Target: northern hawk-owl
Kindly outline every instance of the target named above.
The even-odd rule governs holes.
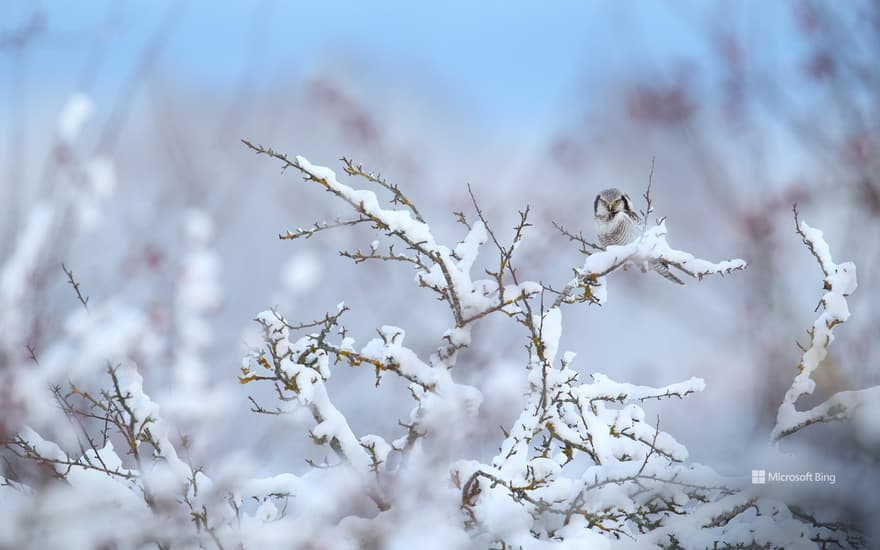
[[[598,238],[602,246],[619,245],[629,244],[640,236],[643,230],[640,217],[631,207],[631,198],[615,187],[601,191],[596,197],[594,203],[594,214]],[[678,284],[685,284],[681,280],[670,272],[667,266],[661,262],[653,260],[649,262],[649,268],[669,280]]]

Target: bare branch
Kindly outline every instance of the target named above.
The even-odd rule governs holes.
[[[339,227],[352,226],[366,222],[371,222],[372,220],[366,217],[361,217],[349,220],[341,220],[337,218],[333,223],[323,222],[315,222],[311,228],[306,229],[298,228],[294,231],[289,230],[283,234],[279,234],[279,239],[284,240],[294,240],[300,238],[309,239],[318,232]]]
[[[75,294],[77,298],[84,308],[88,311],[88,305],[89,297],[86,296],[84,297],[80,289],[80,285],[75,279],[72,271],[70,270],[62,263],[62,268],[67,277],[68,281],[67,282],[71,285],[74,290]]]
[[[647,188],[643,196],[646,202],[646,209],[640,212],[643,220],[642,226],[642,230],[646,231],[648,227],[650,215],[653,213],[652,198],[652,185],[655,163],[655,157],[652,156],[651,167],[648,179]]]
[[[26,351],[27,349],[29,355],[29,359],[35,363],[37,365],[39,365],[39,362],[37,358],[34,346],[31,344],[26,344]]]
[[[570,241],[574,241],[580,244],[580,248],[579,251],[583,254],[588,256],[594,251],[600,251],[605,249],[601,246],[589,241],[584,237],[582,232],[574,233],[568,230],[563,226],[554,221],[552,223],[553,227],[559,231],[563,235],[569,238]]]

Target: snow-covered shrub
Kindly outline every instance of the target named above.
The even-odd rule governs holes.
[[[404,345],[404,329],[386,326],[379,329],[379,336],[359,348],[341,324],[344,305],[318,322],[293,325],[278,311],[265,311],[257,317],[265,332],[265,346],[247,359],[240,378],[243,383],[264,381],[274,384],[278,405],[253,404],[256,412],[282,415],[309,412],[314,442],[327,445],[337,457],[322,467],[347,469],[361,479],[361,492],[374,502],[384,544],[395,548],[410,521],[394,509],[414,505],[411,492],[429,493],[442,500],[454,488],[459,510],[446,501],[447,522],[462,523],[475,546],[537,547],[558,542],[569,548],[593,548],[620,545],[697,548],[728,547],[816,547],[816,541],[840,538],[835,530],[794,517],[785,504],[753,493],[739,481],[721,478],[707,467],[687,462],[687,449],[649,420],[639,404],[650,399],[679,398],[704,389],[703,381],[695,378],[657,388],[621,383],[595,371],[586,382],[571,366],[576,354],[558,352],[565,304],[602,303],[607,299],[606,276],[625,265],[660,261],[697,278],[712,274],[725,274],[746,267],[742,259],[713,263],[669,247],[663,220],[633,243],[601,250],[578,236],[562,231],[582,244],[586,260],[560,292],[536,282],[521,280],[513,256],[528,227],[528,209],[521,212],[511,245],[501,245],[474,199],[477,219],[470,223],[462,213],[456,214],[468,232],[454,247],[439,245],[419,211],[398,188],[344,159],[346,173],[382,185],[402,209],[384,209],[375,193],[341,184],[334,171],[245,142],[254,151],[277,158],[352,207],[355,216],[332,226],[367,224],[395,243],[380,251],[375,240],[369,251],[341,252],[356,261],[393,261],[411,264],[416,285],[429,289],[448,305],[452,318],[434,353],[424,360]],[[496,456],[487,464],[461,457],[448,465],[448,477],[437,476],[436,455],[451,458],[432,441],[447,451],[460,426],[470,422],[481,399],[478,389],[454,383],[452,376],[461,354],[471,343],[473,325],[492,314],[504,314],[523,328],[529,388],[521,415],[510,426]],[[404,378],[416,403],[398,438],[389,442],[376,435],[357,436],[332,401],[326,386],[338,363],[375,368],[378,382],[386,372]],[[490,241],[499,254],[497,268],[485,270],[489,278],[473,279],[471,271],[482,245]],[[286,233],[282,238],[308,237],[331,226],[318,226]],[[428,462],[435,467],[420,473],[411,470]],[[651,210],[649,193],[645,223]]]
[[[405,327],[380,326],[375,337],[359,345],[342,323],[351,310],[342,302],[318,321],[295,322],[274,308],[256,315],[264,340],[244,358],[238,380],[247,387],[270,385],[274,398],[249,396],[253,411],[309,428],[310,439],[327,450],[326,457],[296,471],[255,479],[247,459],[232,456],[208,472],[194,464],[187,445],[177,442],[178,430],[210,431],[210,407],[219,401],[211,392],[200,356],[208,342],[204,319],[218,304],[215,261],[208,247],[211,225],[200,213],[191,214],[186,233],[187,258],[177,296],[178,346],[167,415],[145,391],[135,363],[108,349],[86,345],[85,349],[108,356],[104,384],[77,381],[77,371],[60,367],[86,352],[46,357],[28,378],[30,397],[46,391],[58,408],[43,406],[47,419],[28,415],[5,444],[6,477],[0,479],[0,547],[437,548],[819,548],[829,544],[856,546],[860,540],[835,523],[825,523],[688,459],[688,450],[643,410],[646,400],[683,400],[706,385],[697,378],[651,387],[619,382],[593,368],[586,349],[583,371],[574,370],[575,353],[560,351],[565,308],[608,301],[607,277],[618,269],[660,262],[697,278],[745,269],[743,260],[708,262],[668,245],[665,221],[649,227],[650,199],[644,216],[645,232],[635,243],[602,249],[569,232],[587,258],[560,289],[522,278],[515,253],[531,227],[528,207],[521,212],[510,243],[503,244],[472,196],[475,216],[456,213],[465,235],[452,247],[440,243],[416,205],[399,188],[344,158],[345,173],[384,188],[393,206],[384,208],[375,192],[342,184],[332,170],[245,142],[255,151],[275,158],[351,207],[353,217],[281,234],[283,240],[303,239],[333,228],[366,225],[382,237],[365,250],[341,251],[350,260],[401,263],[414,271],[414,283],[448,306],[449,324],[428,355],[409,347]],[[494,456],[485,456],[470,438],[483,401],[480,387],[456,382],[456,374],[470,367],[468,349],[481,334],[477,327],[493,316],[509,322],[508,338],[498,346],[524,346],[522,371],[510,374],[526,380],[519,416],[508,420]],[[374,370],[376,386],[398,377],[414,404],[393,437],[357,433],[334,397],[333,382],[345,374],[344,366]],[[136,314],[104,315],[105,306],[89,303],[69,329],[95,325],[87,334],[102,335],[128,327],[126,334],[145,334]],[[843,317],[838,297],[855,288],[854,275],[831,279],[825,302],[835,319]],[[803,224],[802,235],[820,259],[827,276],[850,271],[848,265],[835,266],[817,234]],[[481,276],[474,275],[485,247],[498,255]],[[258,459],[261,449],[241,449]],[[52,425],[53,437],[40,432]]]

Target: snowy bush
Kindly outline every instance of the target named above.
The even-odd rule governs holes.
[[[84,307],[70,316],[69,332],[82,335],[82,349],[64,348],[45,356],[22,381],[31,399],[42,394],[58,406],[30,408],[5,444],[6,476],[0,480],[0,547],[436,548],[813,548],[860,545],[858,536],[837,523],[823,521],[688,459],[687,449],[644,412],[643,403],[654,400],[682,400],[707,388],[697,377],[655,388],[617,381],[593,368],[587,346],[575,371],[575,352],[560,350],[565,308],[604,304],[610,297],[608,277],[618,270],[661,262],[697,279],[745,269],[744,260],[710,262],[670,246],[665,221],[650,226],[650,188],[643,235],[631,244],[600,249],[578,234],[562,231],[580,244],[586,259],[560,288],[523,278],[515,253],[530,231],[529,208],[522,210],[509,244],[498,237],[472,194],[474,214],[455,213],[465,235],[453,246],[441,244],[419,209],[400,188],[344,158],[345,174],[380,187],[390,195],[390,206],[383,206],[376,192],[342,184],[332,170],[246,142],[249,148],[278,160],[350,207],[352,216],[279,235],[292,241],[336,228],[366,225],[379,237],[367,248],[340,252],[357,264],[370,261],[399,263],[414,272],[413,283],[447,305],[449,324],[427,356],[407,346],[406,327],[382,325],[374,338],[359,344],[344,326],[350,309],[342,302],[319,320],[298,322],[274,308],[256,314],[263,342],[243,359],[238,376],[245,388],[269,385],[273,398],[248,396],[254,412],[307,428],[312,441],[328,450],[324,461],[310,460],[306,469],[265,478],[251,477],[247,460],[231,458],[209,473],[192,462],[189,445],[176,441],[181,429],[197,438],[211,430],[212,409],[233,398],[212,389],[201,356],[211,337],[202,319],[219,305],[216,261],[210,251],[211,223],[194,212],[186,225],[184,274],[175,300],[179,342],[172,360],[174,381],[162,407],[147,395],[131,353],[101,347],[88,336],[127,330],[126,348],[141,346],[148,331],[137,312],[86,302],[71,271],[67,275]],[[511,373],[528,381],[519,416],[508,420],[493,457],[481,456],[472,439],[482,400],[481,388],[457,382],[456,373],[469,368],[468,347],[481,335],[477,327],[492,316],[510,323],[503,346],[524,346],[521,372]],[[810,378],[831,341],[831,329],[848,316],[844,297],[856,288],[853,264],[834,264],[820,233],[800,221],[797,228],[826,273],[825,311],[812,330],[799,375],[781,407],[774,441],[811,423],[848,415],[868,392],[833,396],[826,404],[804,413],[794,409],[794,400],[811,390]],[[346,375],[345,366],[374,370],[376,386],[398,377],[414,403],[393,437],[356,433],[334,397],[333,381]],[[94,363],[100,355],[107,373],[100,384],[65,366]],[[22,300],[13,292],[3,294],[5,302],[20,309]],[[4,280],[15,278],[18,259],[4,270]],[[494,252],[491,261],[480,255],[487,247]],[[259,459],[261,449],[244,450]]]

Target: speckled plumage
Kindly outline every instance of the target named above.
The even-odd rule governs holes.
[[[600,242],[603,246],[628,244],[637,238],[641,233],[640,221],[637,215],[631,209],[629,197],[616,188],[603,190],[596,198],[594,202],[594,210],[597,233]]]
[[[643,230],[640,217],[632,208],[630,197],[615,187],[600,191],[594,202],[594,213],[597,235],[602,246],[621,245],[629,244],[640,236]],[[679,284],[685,284],[669,271],[668,267],[661,262],[651,261],[648,267],[668,280]]]

